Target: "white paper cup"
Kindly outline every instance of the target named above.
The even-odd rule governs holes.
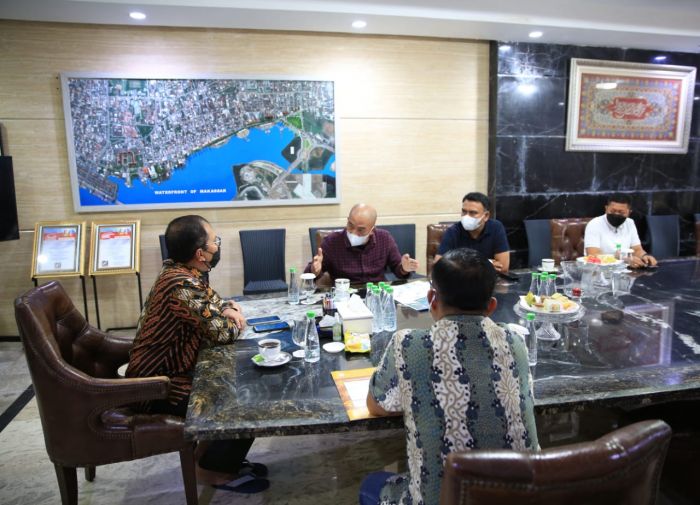
[[[258,346],[259,354],[262,355],[265,361],[275,360],[279,355],[281,351],[281,341],[276,339],[265,338],[258,341]]]

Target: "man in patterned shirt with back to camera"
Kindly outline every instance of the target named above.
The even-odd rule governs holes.
[[[360,505],[438,504],[444,464],[447,454],[472,449],[492,449],[537,450],[539,446],[536,432],[531,378],[525,344],[522,338],[487,317],[496,309],[496,299],[492,297],[497,273],[488,260],[475,250],[460,247],[445,253],[432,270],[428,298],[431,314],[435,322],[429,330],[401,330],[394,334],[370,382],[367,405],[371,414],[380,416],[402,411],[407,439],[408,474],[374,472],[365,477],[360,490]]]

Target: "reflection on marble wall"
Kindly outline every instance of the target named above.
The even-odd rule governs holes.
[[[695,255],[694,214],[700,212],[700,101],[695,100],[688,154],[662,154],[565,152],[566,118],[570,58],[583,58],[650,63],[659,52],[615,48],[585,47],[541,44],[493,42],[491,46],[491,116],[489,168],[489,193],[495,201],[495,215],[506,227],[513,255],[511,262],[513,266],[524,266],[527,261],[527,241],[523,224],[523,219],[542,219],[558,217],[596,216],[602,214],[607,195],[614,192],[627,192],[633,200],[633,215],[644,243],[646,231],[645,214],[679,214],[681,230],[681,255]],[[700,67],[700,55],[685,53],[662,53],[667,56],[666,64]],[[695,97],[700,96],[700,84],[696,84]]]

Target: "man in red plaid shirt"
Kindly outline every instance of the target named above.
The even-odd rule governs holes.
[[[313,273],[318,277],[327,272],[333,281],[337,278],[348,278],[352,283],[384,281],[387,266],[398,278],[405,278],[418,269],[419,263],[407,254],[401,255],[394,239],[388,231],[375,228],[377,216],[376,210],[368,204],[355,204],[349,214],[345,230],[332,233],[326,236],[313,259],[304,270]]]

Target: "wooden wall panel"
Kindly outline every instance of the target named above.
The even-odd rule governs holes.
[[[190,210],[208,219],[223,238],[222,261],[212,275],[212,285],[224,295],[242,292],[242,266],[238,230],[280,227],[287,228],[286,265],[303,267],[309,259],[308,226],[343,226],[350,206],[361,200],[378,206],[380,224],[417,223],[417,256],[424,270],[426,224],[458,217],[460,199],[467,190],[486,190],[488,126],[488,44],[484,42],[328,34],[58,24],[0,21],[0,123],[4,125],[8,150],[14,161],[21,239],[16,242],[0,242],[0,253],[6,260],[0,267],[4,288],[0,294],[0,335],[17,335],[11,301],[29,287],[34,222],[41,220],[92,220],[138,218],[142,220],[141,252],[144,299],[161,265],[158,237],[170,220],[188,210],[75,214],[72,204],[59,76],[60,72],[109,72],[116,75],[164,77],[191,76],[269,76],[332,79],[336,81],[338,151],[342,204],[334,205]],[[139,314],[135,276],[99,277],[98,282],[103,327],[134,325]],[[80,283],[74,278],[63,282],[82,311]],[[90,318],[94,321],[92,287],[89,283]]]

